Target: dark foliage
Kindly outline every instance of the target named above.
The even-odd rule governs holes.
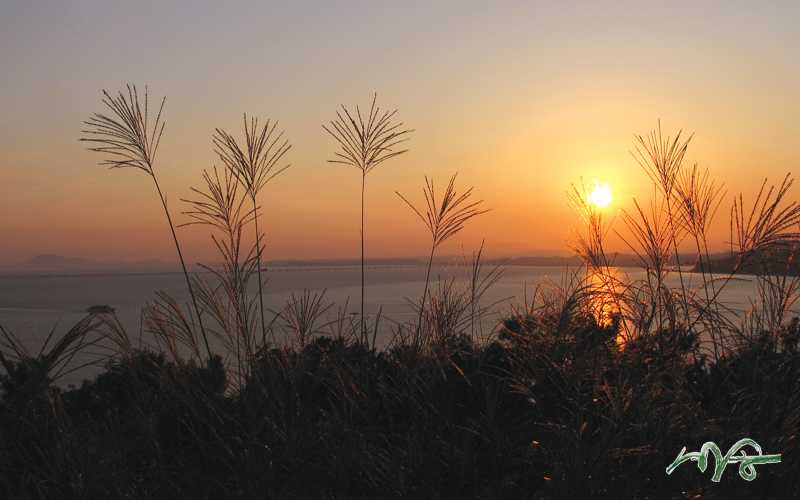
[[[585,318],[566,322],[532,317],[506,320],[503,340],[480,346],[463,336],[435,355],[400,345],[387,352],[374,352],[357,343],[321,336],[299,352],[285,349],[262,350],[244,387],[231,391],[222,359],[216,356],[204,366],[169,361],[161,354],[141,350],[108,364],[104,373],[67,392],[47,385],[22,398],[4,380],[1,489],[3,498],[310,498],[453,498],[679,498],[701,494],[705,498],[787,498],[797,495],[797,431],[800,414],[800,357],[761,338],[713,364],[686,356],[695,345],[676,332],[655,336],[652,342],[618,347],[609,329]],[[754,482],[742,481],[732,464],[719,484],[687,463],[667,477],[665,470],[683,446],[694,451],[710,439],[724,449],[743,436],[756,440],[768,454],[782,454],[783,463],[759,467]],[[532,326],[551,325],[548,335]],[[28,368],[18,365],[18,380]]]

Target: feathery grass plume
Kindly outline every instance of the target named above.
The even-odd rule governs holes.
[[[691,137],[682,143],[680,131],[674,140],[662,137],[660,121],[658,128],[646,138],[636,135],[639,145],[631,154],[651,179],[655,190],[649,215],[637,204],[638,217],[623,211],[623,217],[640,250],[620,235],[629,247],[637,254],[640,266],[648,271],[648,281],[630,287],[631,309],[642,313],[632,320],[640,334],[662,334],[665,328],[676,333],[674,327],[677,313],[682,319],[677,322],[685,336],[700,335],[694,330],[698,326],[712,337],[715,355],[719,355],[720,343],[729,328],[728,322],[723,319],[726,306],[716,300],[721,289],[730,280],[730,276],[716,279],[711,271],[707,235],[711,222],[724,196],[722,189],[709,180],[708,171],[700,172],[696,166],[683,169],[682,165]],[[679,254],[679,246],[686,237],[694,238],[695,257],[688,262],[699,268],[702,284],[698,287],[692,287],[692,275],[686,276],[681,266],[684,262]],[[665,278],[674,272],[678,275],[680,287],[677,291],[663,285]],[[635,304],[637,300],[644,300],[649,306],[644,303]],[[654,282],[649,281],[652,275]]]
[[[682,165],[691,137],[684,142],[680,140],[681,133],[673,140],[662,136],[660,121],[658,128],[645,138],[636,134],[639,146],[631,153],[653,183],[654,190],[649,209],[644,208],[634,199],[635,213],[622,210],[623,220],[632,238],[614,231],[636,255],[636,263],[647,272],[647,279],[630,283],[625,300],[630,314],[629,319],[637,336],[658,334],[665,328],[672,332],[677,325],[690,326],[684,334],[693,335],[694,325],[702,324],[714,330],[715,318],[720,318],[721,304],[712,299],[716,294],[716,281],[711,274],[707,276],[708,248],[706,234],[722,198],[720,190],[709,180],[708,171],[700,173],[697,167],[684,169]],[[691,275],[686,283],[678,247],[688,235],[695,239],[696,255],[692,262],[701,269],[703,284],[691,293]],[[665,279],[675,271],[681,283],[677,291],[665,286]],[[700,292],[706,296],[703,305],[699,299]],[[713,304],[713,314],[706,309]]]
[[[678,221],[685,231],[704,242],[709,228],[718,209],[727,191],[723,191],[724,183],[717,187],[714,180],[710,180],[708,169],[701,172],[695,163],[694,167],[682,169],[677,177],[674,187],[674,197],[678,204]],[[708,252],[704,247],[703,251]]]
[[[767,179],[763,182],[751,210],[747,213],[742,195],[735,199],[731,212],[731,254],[735,256],[732,272],[736,273],[745,268],[755,270],[760,298],[759,303],[754,305],[745,317],[749,328],[742,331],[750,331],[750,337],[766,332],[777,334],[796,299],[797,289],[797,265],[795,261],[800,235],[797,229],[800,224],[800,205],[796,202],[783,201],[794,181],[788,173],[778,188],[771,186],[765,191]]]
[[[89,129],[82,132],[89,135],[80,140],[101,144],[89,150],[107,155],[106,159],[99,164],[117,168],[138,168],[152,177],[167,218],[173,237],[209,358],[211,355],[201,315],[167,205],[157,180],[154,169],[154,160],[164,128],[161,116],[166,97],[163,98],[151,134],[148,130],[148,94],[145,88],[144,112],[140,105],[136,87],[128,85],[128,98],[120,92],[116,98],[103,91],[105,96],[103,103],[114,113],[111,117],[98,113],[85,122]]]
[[[469,323],[468,314],[470,306],[467,296],[458,289],[455,278],[451,277],[444,278],[440,276],[436,290],[431,293],[428,302],[420,304],[420,324],[423,341],[421,345],[431,348],[435,355],[449,353],[459,340],[467,336]]]
[[[117,347],[117,353],[121,354],[124,359],[130,359],[134,352],[134,348],[128,335],[116,314],[112,312],[99,315],[99,319],[100,323],[99,327],[104,337],[110,339]]]
[[[239,370],[248,370],[256,349],[253,345],[256,319],[253,315],[255,301],[247,298],[248,281],[257,271],[256,246],[246,255],[242,255],[241,240],[244,226],[254,219],[254,210],[243,211],[244,196],[240,196],[238,191],[239,183],[230,169],[224,169],[222,180],[215,166],[213,177],[205,170],[206,191],[191,189],[201,197],[197,200],[181,200],[191,204],[194,210],[183,212],[195,220],[184,225],[205,224],[220,230],[225,236],[221,240],[212,234],[212,238],[221,255],[221,267],[202,266],[217,280],[212,284],[207,277],[194,279],[200,302],[222,330],[213,330],[215,336],[232,352],[236,353]]]
[[[484,200],[468,203],[473,187],[459,196],[455,190],[454,185],[457,176],[457,172],[451,178],[440,202],[437,201],[433,180],[425,176],[426,186],[423,191],[427,208],[424,216],[417,208],[398,192],[396,193],[418,216],[428,228],[432,237],[432,245],[427,272],[425,287],[420,306],[420,328],[423,317],[422,313],[425,309],[425,305],[435,249],[442,243],[460,231],[468,220],[490,210],[479,210],[478,207]]]
[[[716,188],[714,181],[709,179],[708,169],[700,173],[696,164],[691,168],[682,169],[675,185],[674,195],[678,209],[678,224],[694,239],[696,251],[695,264],[700,270],[703,282],[710,284],[711,294],[707,286],[702,287],[707,301],[715,290],[716,283],[713,278],[714,274],[711,266],[708,245],[707,234],[714,217],[725,196],[726,191],[722,191],[724,184]]]
[[[777,190],[772,186],[765,192],[767,180],[762,183],[752,208],[748,213],[745,207],[744,198],[742,194],[735,198],[731,211],[730,229],[731,233],[730,253],[732,258],[730,274],[719,279],[711,279],[714,283],[713,296],[697,307],[697,312],[688,327],[689,332],[699,323],[703,322],[709,310],[719,305],[718,297],[727,284],[746,271],[755,271],[756,275],[761,276],[768,274],[771,265],[781,263],[791,265],[791,259],[786,259],[793,255],[800,236],[796,228],[800,225],[800,205],[796,202],[787,203],[786,198],[788,190],[794,182],[788,173]]]
[[[800,295],[800,276],[793,274],[791,267],[786,265],[783,274],[779,272],[775,274],[768,273],[756,275],[756,280],[759,298],[757,302],[753,303],[742,320],[740,331],[743,338],[736,339],[734,344],[742,347],[757,341],[762,337],[768,338],[774,352],[779,343],[779,337],[787,323],[792,310]]]
[[[262,333],[262,342],[266,345],[266,335],[267,327],[264,317],[262,268],[261,270],[262,251],[261,236],[258,225],[258,215],[257,196],[267,183],[291,165],[277,166],[291,146],[286,139],[282,143],[283,131],[275,135],[276,121],[271,128],[269,119],[259,133],[258,118],[251,118],[249,128],[246,113],[244,119],[246,143],[246,152],[242,150],[233,137],[221,129],[217,129],[213,140],[217,154],[230,171],[244,187],[253,204],[253,218],[255,222],[255,234],[256,262],[259,290],[259,299]]]
[[[654,185],[661,192],[668,216],[667,221],[669,223],[674,253],[680,266],[681,260],[678,245],[683,235],[682,226],[676,223],[678,218],[673,206],[675,188],[678,184],[682,168],[682,162],[692,136],[681,144],[680,140],[681,130],[670,144],[670,137],[663,138],[661,130],[661,124],[659,119],[657,130],[650,133],[646,141],[641,135],[635,135],[642,148],[636,147],[636,153],[630,152],[651,179]],[[683,273],[678,273],[681,284],[682,290],[686,290]],[[684,292],[684,302],[688,303],[688,298]]]
[[[391,124],[391,119],[398,110],[380,114],[380,109],[376,106],[377,92],[365,122],[357,105],[355,117],[342,105],[344,116],[337,110],[337,120],[332,120],[330,128],[322,126],[340,145],[343,151],[335,153],[336,159],[327,161],[353,166],[360,170],[362,175],[361,204],[361,309],[362,325],[361,340],[365,345],[368,341],[367,337],[366,324],[363,320],[365,299],[364,294],[365,285],[364,276],[364,201],[366,175],[384,161],[404,153],[409,150],[394,151],[394,147],[408,139],[405,135],[414,130],[408,129],[401,130],[403,123]]]
[[[673,255],[673,235],[669,223],[666,219],[669,215],[662,207],[658,207],[655,200],[650,199],[650,214],[645,213],[638,201],[633,199],[638,218],[624,210],[621,211],[623,221],[635,240],[635,244],[629,240],[623,235],[615,231],[631,250],[635,253],[637,264],[643,269],[647,271],[648,279],[655,278],[660,287],[669,271],[670,260]]]
[[[193,206],[194,210],[182,212],[196,220],[180,225],[185,226],[193,224],[207,224],[220,230],[228,236],[235,235],[245,225],[253,219],[253,210],[242,213],[243,197],[238,196],[238,182],[234,181],[233,173],[226,169],[222,180],[220,179],[217,168],[215,166],[213,179],[207,170],[203,172],[203,177],[206,184],[207,192],[192,188],[191,190],[201,196],[200,200],[181,200]]]
[[[740,266],[754,258],[758,259],[767,256],[771,252],[785,250],[795,245],[800,237],[800,233],[796,229],[800,220],[800,206],[795,200],[784,207],[783,201],[794,181],[788,173],[777,190],[772,185],[765,194],[766,179],[762,184],[750,213],[746,214],[742,195],[735,199],[732,211],[732,225],[731,230],[735,233],[738,255],[736,265]]]
[[[320,294],[315,293],[312,297],[310,289],[304,289],[302,294],[298,298],[292,293],[291,299],[286,302],[282,315],[285,321],[284,330],[288,330],[292,335],[292,341],[300,351],[304,350],[312,335],[320,331],[320,329],[313,326],[320,318],[325,316],[332,305],[323,306],[322,301],[325,291]]]
[[[647,140],[640,135],[634,135],[643,149],[636,146],[636,153],[631,152],[632,155],[667,199],[671,198],[681,170],[682,162],[692,136],[684,142],[680,144],[680,131],[670,145],[670,138],[662,139],[660,119],[657,130],[652,132],[647,136]]]
[[[663,198],[659,200],[651,197],[649,215],[634,197],[634,204],[637,212],[636,216],[622,209],[622,218],[629,232],[633,237],[633,241],[616,231],[615,232],[635,254],[635,262],[641,269],[646,271],[646,277],[642,284],[637,298],[643,298],[649,302],[649,307],[639,311],[645,312],[644,317],[637,317],[634,322],[638,335],[650,335],[653,323],[657,329],[663,327],[665,320],[674,325],[674,315],[677,311],[677,304],[664,282],[673,270],[671,260],[674,255],[676,237],[673,231],[675,227],[669,220],[670,214],[664,205]],[[681,315],[688,313],[688,301],[684,300],[681,304]]]
[[[484,240],[478,250],[472,254],[472,261],[468,264],[462,244],[461,250],[462,256],[462,265],[455,260],[461,283],[460,290],[466,298],[469,308],[470,331],[475,342],[475,331],[476,321],[481,334],[482,332],[481,319],[491,310],[500,303],[509,299],[500,299],[489,305],[480,306],[480,301],[485,292],[501,279],[504,275],[504,270],[500,267],[505,263],[505,259],[489,270],[487,274],[483,276],[483,267],[484,263],[483,254]]]
[[[678,173],[673,193],[673,206],[677,212],[674,217],[677,221],[677,225],[694,240],[696,253],[693,261],[695,270],[699,268],[702,281],[702,285],[691,295],[694,301],[701,293],[707,305],[711,303],[711,297],[716,295],[717,278],[715,279],[708,246],[708,232],[715,215],[726,194],[723,190],[724,183],[718,187],[709,177],[708,169],[701,172],[696,164],[691,168],[684,168]],[[713,327],[710,331],[715,354],[720,352],[720,341],[715,334],[721,332]],[[715,300],[711,315],[720,319],[724,306]],[[711,324],[721,325],[718,321],[712,319]],[[691,275],[689,281],[691,289]]]
[[[349,297],[347,297],[343,306],[337,307],[334,314],[332,305],[325,309],[325,317],[327,330],[325,331],[335,340],[342,340],[347,343],[349,343],[359,339],[361,330],[360,322],[355,321],[355,313],[348,313]]]
[[[800,220],[800,206],[785,199],[792,181],[788,175],[779,187],[766,188],[765,180],[750,211],[745,209],[742,195],[735,199],[731,213],[731,252],[733,259],[730,274],[716,278],[709,267],[707,233],[724,194],[709,178],[708,172],[681,167],[690,140],[681,143],[680,134],[673,140],[663,138],[660,127],[646,138],[636,136],[640,145],[633,155],[653,182],[655,193],[651,199],[649,210],[634,200],[635,213],[621,212],[630,237],[615,231],[636,255],[637,264],[647,272],[647,279],[627,283],[618,295],[622,320],[630,323],[622,328],[633,341],[639,338],[648,345],[657,345],[661,358],[676,350],[676,345],[689,345],[702,334],[711,336],[716,358],[721,354],[723,341],[735,330],[725,315],[728,307],[718,300],[719,294],[737,274],[754,269],[760,277],[771,262],[784,263],[798,239],[797,225]],[[607,227],[581,190],[573,186],[570,202],[589,230],[589,237],[585,238],[572,231],[577,242],[570,245],[589,267],[600,272],[609,268],[602,246]],[[690,279],[685,283],[678,247],[687,236],[693,238],[696,251],[695,264],[702,272],[702,285],[692,288]],[[779,286],[763,286],[762,290],[776,304],[783,303],[776,291],[789,285],[785,282]],[[666,277],[675,272],[681,281],[678,289],[666,286]],[[770,324],[780,323],[785,318],[779,314]],[[776,305],[770,310],[784,310]]]
[[[98,330],[101,324],[94,314],[89,314],[58,339],[55,333],[56,329],[52,329],[36,355],[30,353],[19,339],[10,331],[0,325],[0,363],[7,373],[0,377],[4,393],[18,395],[23,398],[29,398],[45,390],[54,382],[64,375],[101,363],[108,356],[94,357],[74,367],[69,365],[78,353],[98,344],[102,337],[86,340],[89,334]]]
[[[166,347],[175,362],[182,360],[179,348],[179,343],[188,348],[193,355],[200,357],[200,348],[197,342],[196,336],[188,318],[184,314],[177,301],[163,290],[156,293],[160,300],[155,300],[146,304],[142,311],[142,321],[145,330],[154,336],[159,352],[164,352],[162,345]]]

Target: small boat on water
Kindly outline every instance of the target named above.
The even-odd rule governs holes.
[[[114,313],[116,309],[106,305],[95,305],[88,308],[87,312],[91,314],[105,314]]]

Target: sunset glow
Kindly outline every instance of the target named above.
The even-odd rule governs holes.
[[[635,136],[661,127],[665,135],[694,135],[683,166],[698,164],[731,194],[753,196],[752,187],[800,170],[794,139],[800,135],[800,94],[793,83],[800,80],[795,48],[800,45],[800,3],[778,6],[687,3],[668,14],[655,4],[509,2],[503,6],[471,1],[456,8],[445,2],[291,3],[257,2],[234,9],[211,2],[189,9],[158,1],[108,3],[97,9],[69,0],[54,9],[36,2],[13,2],[3,7],[0,22],[4,79],[0,95],[0,267],[46,253],[108,260],[178,259],[153,182],[131,169],[110,170],[79,140],[86,120],[104,109],[103,90],[114,97],[130,83],[149,96],[151,127],[164,97],[163,132],[154,169],[189,261],[215,261],[217,249],[204,227],[187,226],[186,203],[203,184],[202,171],[220,165],[211,138],[221,128],[243,144],[242,115],[273,123],[291,147],[283,159],[291,166],[269,183],[258,201],[265,237],[264,259],[357,257],[361,251],[361,179],[358,170],[330,163],[339,145],[322,129],[346,109],[368,114],[374,95],[382,113],[397,110],[391,121],[414,132],[398,148],[409,152],[380,165],[368,178],[364,204],[364,235],[367,257],[425,256],[428,241],[395,193],[420,193],[426,176],[439,185],[454,175],[492,210],[443,245],[442,254],[470,252],[485,240],[487,254],[504,258],[541,250],[565,251],[563,241],[575,219],[563,194],[590,167],[603,176],[590,200],[598,207],[630,208],[630,196],[648,197],[653,183],[630,154],[639,145]],[[725,242],[730,224],[721,218],[712,239]],[[726,213],[732,198],[722,202],[719,214]]]
[[[598,208],[604,208],[610,204],[613,198],[609,186],[605,183],[600,183],[595,179],[587,188],[587,200]]]

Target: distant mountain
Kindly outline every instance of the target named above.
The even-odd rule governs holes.
[[[567,248],[553,248],[549,249],[531,250],[515,257],[515,258],[536,257],[572,257],[573,253]]]
[[[0,267],[0,273],[28,273],[41,274],[48,273],[59,274],[63,273],[72,274],[83,274],[117,272],[161,272],[180,271],[180,265],[155,259],[131,262],[127,261],[97,261],[78,258],[71,258],[47,254],[42,254],[22,262],[6,266]]]
[[[506,266],[549,266],[553,267],[570,266],[579,266],[581,262],[580,258],[576,256],[567,257],[561,256],[551,256],[547,257],[541,256],[529,256],[509,259],[491,259],[486,261],[486,265],[497,265],[501,263]]]
[[[746,264],[738,269],[737,273],[745,275],[753,274],[772,273],[776,272],[783,273],[793,276],[800,274],[800,252],[786,250],[777,254],[772,256],[768,263],[761,261],[757,258],[753,258]],[[722,274],[728,274],[732,273],[734,264],[739,257],[738,254],[732,254],[729,252],[718,254],[714,254],[710,255],[710,270],[715,273]],[[699,272],[699,266],[695,266],[692,271]]]
[[[555,256],[525,256],[516,258],[506,259],[503,265],[510,266],[540,266],[563,267],[568,266],[577,267],[582,265],[582,260],[577,256],[573,254],[568,256],[563,255]],[[607,257],[610,264],[616,267],[637,267],[634,255],[617,253],[607,253]],[[487,261],[487,264],[494,265],[501,263],[504,259],[492,259]]]

